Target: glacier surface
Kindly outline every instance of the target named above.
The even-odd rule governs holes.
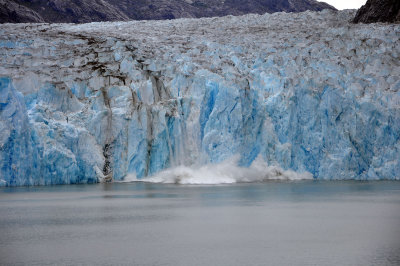
[[[168,169],[175,169],[181,175],[195,177],[204,172],[204,165],[218,165],[214,169],[225,172],[234,157],[233,171],[239,173],[239,181],[249,181],[254,173],[274,172],[274,178],[296,176],[295,172],[321,179],[400,179],[400,24],[352,24],[348,22],[355,14],[350,10],[336,12],[326,10],[321,12],[283,13],[214,18],[79,24],[0,24],[0,186],[93,183],[107,180],[142,179],[150,176],[156,182],[183,182]]]

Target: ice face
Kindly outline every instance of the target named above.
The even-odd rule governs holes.
[[[170,21],[95,23],[78,25],[62,24],[0,25],[0,185],[24,185],[90,183],[109,179],[122,180],[127,176],[140,179],[170,168],[195,167],[199,169],[227,169],[226,162],[236,158],[233,168],[242,173],[240,179],[246,179],[244,169],[254,169],[254,162],[258,160],[257,171],[264,165],[265,170],[294,171],[320,179],[400,179],[400,155],[400,26],[383,24],[355,25],[348,23],[355,11],[323,12],[316,13],[249,15],[237,17],[174,20]],[[208,164],[216,164],[222,167],[201,168]]]

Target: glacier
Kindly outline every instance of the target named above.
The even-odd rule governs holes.
[[[225,162],[234,160],[233,171],[240,172],[241,180],[248,180],[243,169],[253,169],[256,161],[257,174],[274,169],[276,175],[291,176],[297,173],[317,179],[400,179],[400,24],[353,24],[348,21],[356,14],[354,10],[335,11],[326,10],[319,12],[285,13],[160,21],[143,21],[79,24],[0,24],[0,186],[67,184],[131,180],[158,179],[160,173],[168,177],[166,182],[175,182],[169,169],[179,169],[180,173],[200,175],[206,165],[214,165],[223,172],[229,168]]]

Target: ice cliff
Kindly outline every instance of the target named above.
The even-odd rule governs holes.
[[[293,14],[282,13],[215,18],[80,24],[5,24],[0,26],[0,184],[9,186],[18,185],[88,183],[109,179],[122,180],[128,175],[142,178],[174,166],[186,166],[219,163],[236,156],[238,166],[247,167],[256,159],[285,170],[309,173],[317,179],[400,179],[400,24],[355,25],[348,22],[355,15],[354,11],[308,12]]]

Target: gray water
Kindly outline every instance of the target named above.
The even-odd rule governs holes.
[[[0,265],[197,265],[400,265],[400,182],[328,182],[302,181],[298,182],[275,182],[213,186],[187,186],[137,183],[6,188],[0,188]]]

